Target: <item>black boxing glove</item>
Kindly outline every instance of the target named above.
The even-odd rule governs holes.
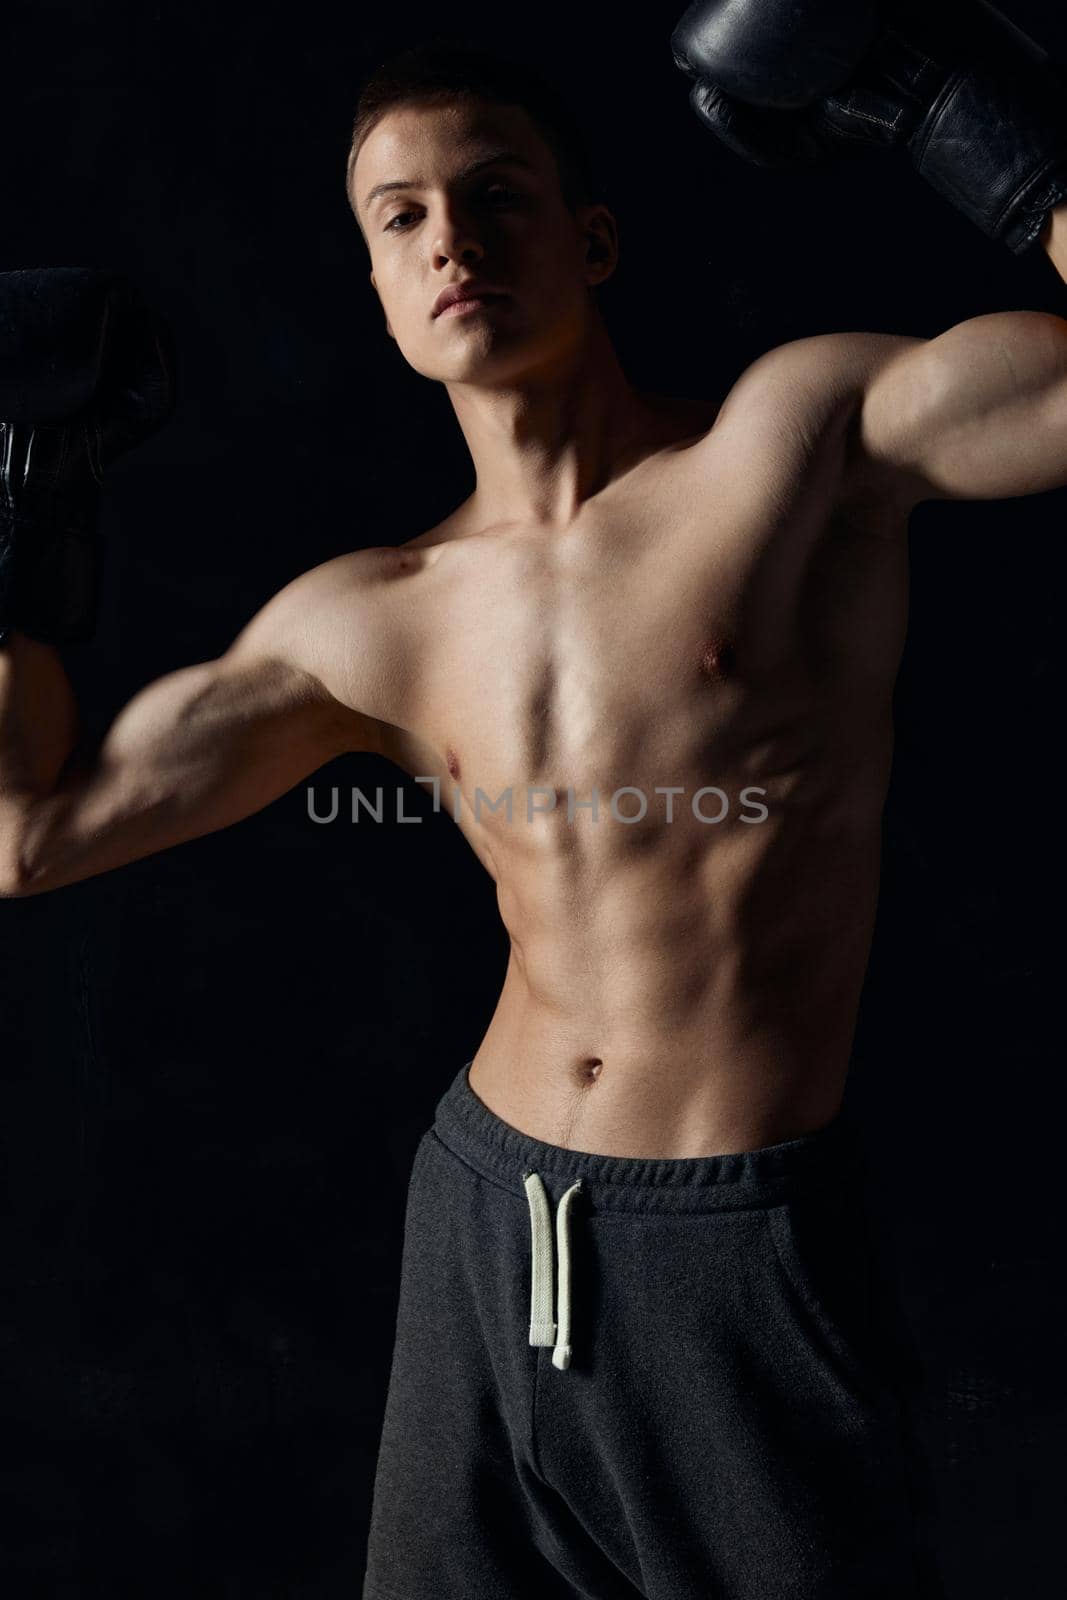
[[[906,148],[919,173],[987,234],[1019,254],[1038,241],[1049,210],[1067,197],[1067,87],[1038,46],[984,0],[889,0],[879,5],[832,0],[705,0],[690,6],[671,36],[675,63],[696,80],[689,99],[705,125],[738,154],[762,166],[800,165],[837,151],[869,145]]]
[[[82,267],[0,272],[0,644],[13,627],[53,645],[88,639],[96,618],[102,558],[99,525],[100,487],[107,464],[165,422],[173,407],[173,356],[166,326],[139,301],[130,283],[112,274]]]

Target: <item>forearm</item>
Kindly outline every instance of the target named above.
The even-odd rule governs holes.
[[[0,893],[7,893],[19,877],[25,828],[34,805],[51,793],[74,750],[78,734],[78,712],[73,689],[56,649],[14,631],[0,650]]]
[[[1051,211],[1042,238],[1042,244],[1060,277],[1067,283],[1067,201]]]

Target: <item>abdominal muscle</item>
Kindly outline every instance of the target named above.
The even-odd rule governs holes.
[[[469,1069],[470,1086],[491,1111],[524,1133],[558,1146],[622,1158],[685,1158],[748,1150],[800,1136],[828,1124],[840,1107],[874,918],[880,857],[878,782],[831,806],[817,783],[770,794],[766,821],[742,823],[735,807],[722,823],[700,823],[679,807],[673,826],[554,815],[494,841],[500,910],[512,944],[506,977],[493,1019]]]
[[[419,540],[421,562],[391,592],[413,669],[394,675],[411,686],[405,703],[382,702],[386,722],[409,732],[384,749],[404,768],[457,786],[465,802],[455,819],[495,882],[511,950],[502,993],[469,1072],[470,1087],[506,1123],[551,1145],[628,1158],[685,1158],[762,1148],[826,1126],[840,1108],[875,914],[883,807],[892,754],[891,696],[906,620],[906,541],[835,512],[839,472],[835,429],[795,429],[778,393],[759,394],[693,447],[663,454],[595,498],[568,528],[448,526]],[[526,784],[562,798],[542,815],[479,813],[471,798]],[[649,802],[640,822],[593,817],[582,803],[634,785]],[[705,784],[722,788],[731,806],[720,822],[694,817],[691,801]],[[743,790],[760,785],[767,820],[744,821]],[[659,785],[682,786],[668,824]],[[622,816],[641,809],[622,796]]]

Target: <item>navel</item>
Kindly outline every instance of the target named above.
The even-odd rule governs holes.
[[[584,1087],[593,1083],[598,1079],[602,1071],[603,1063],[600,1058],[591,1057],[582,1059],[578,1067],[578,1076],[580,1084]]]

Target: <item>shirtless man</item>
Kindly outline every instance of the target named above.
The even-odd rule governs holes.
[[[892,752],[891,700],[907,622],[907,513],[922,499],[1018,496],[1067,484],[1067,321],[1034,312],[981,316],[932,340],[831,334],[773,350],[742,374],[720,408],[637,391],[624,376],[594,299],[617,259],[615,219],[585,188],[581,153],[554,98],[517,70],[429,49],[384,67],[364,90],[348,168],[349,192],[390,336],[414,370],[445,384],[476,469],[472,496],[419,538],[344,555],[298,578],[261,610],[221,658],[167,676],[133,698],[91,759],[75,755],[76,704],[47,628],[23,629],[15,596],[0,657],[0,839],[6,895],[43,893],[238,821],[345,751],[375,751],[440,792],[494,883],[512,950],[490,1028],[443,1098],[412,1171],[397,1338],[376,1486],[365,1600],[513,1600],[527,1596],[875,1600],[937,1594],[900,1409],[900,1361],[890,1297],[867,1249],[839,1110],[876,905],[882,811]],[[990,205],[990,230],[1019,250],[1040,240],[1067,276],[1067,169],[1020,112],[1016,147],[985,148],[974,126],[955,198],[976,214],[1011,165],[1013,204]],[[731,73],[715,4],[674,37],[701,115],[738,148],[775,100]],[[819,60],[787,113],[809,141],[851,114]],[[959,130],[933,126],[936,85],[922,108],[925,152]],[[1042,172],[1040,209],[1022,179]],[[25,539],[8,481],[10,529]]]

